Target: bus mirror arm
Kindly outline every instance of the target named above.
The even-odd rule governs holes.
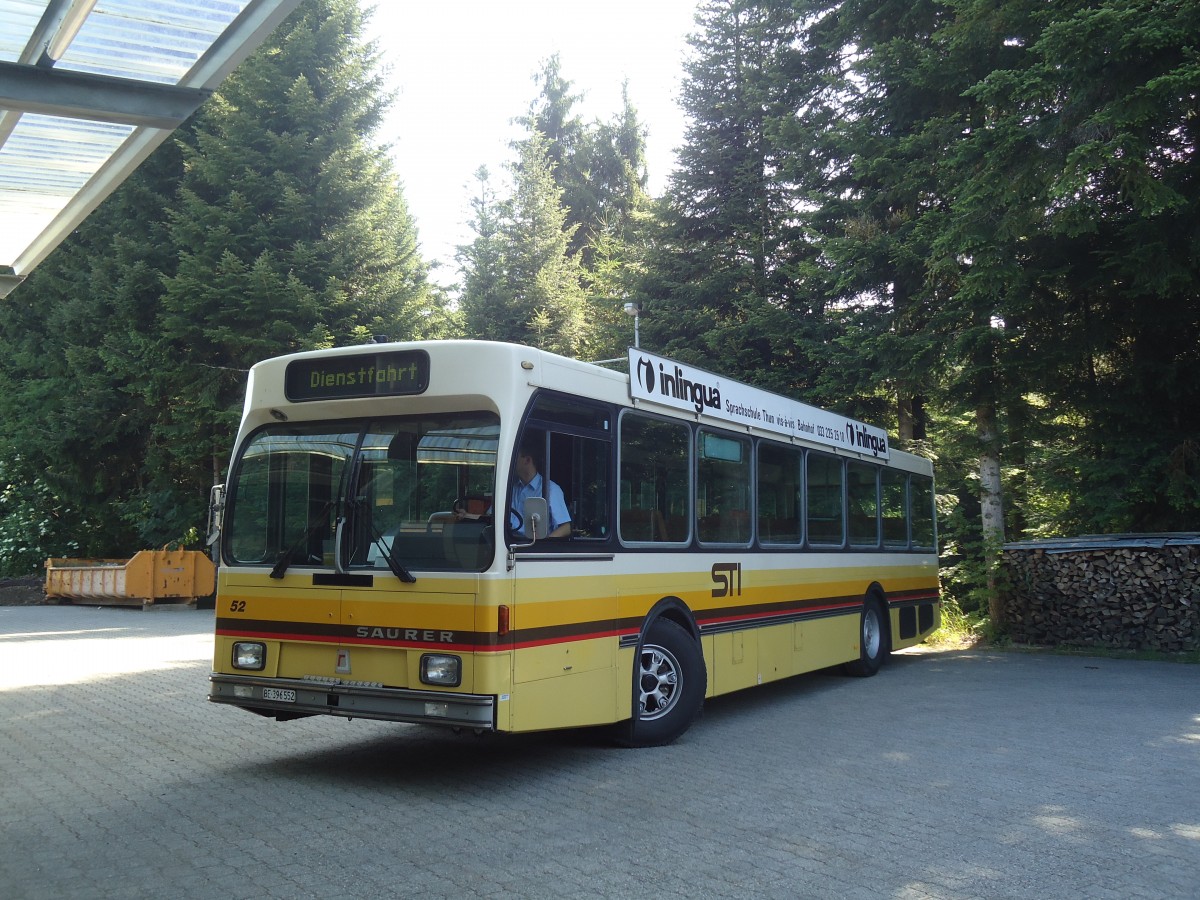
[[[210,490],[208,513],[208,525],[206,539],[206,545],[211,551],[219,540],[222,526],[225,500],[224,490],[225,484],[215,484]]]
[[[509,545],[507,569],[511,571],[515,564],[515,551],[534,547],[538,540],[547,538],[549,530],[549,518],[548,501],[541,497],[531,497],[525,499],[522,511],[522,519],[525,524],[525,532],[531,539],[526,543]]]
[[[523,514],[525,522],[530,523],[530,527],[526,529],[526,533],[532,538],[531,545],[547,537],[549,532],[549,518],[548,501],[542,497],[530,497],[525,499],[523,507]]]

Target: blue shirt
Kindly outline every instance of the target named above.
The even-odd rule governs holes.
[[[513,482],[510,508],[523,516],[524,499],[544,496],[548,503],[550,520],[547,533],[552,532],[562,525],[571,522],[571,517],[566,505],[563,491],[554,481],[548,481],[545,494],[543,494],[543,476],[538,472],[527,485],[518,479]],[[516,533],[524,535],[524,523],[518,530],[516,517],[510,515],[510,526]]]

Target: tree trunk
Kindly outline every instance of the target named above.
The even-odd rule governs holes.
[[[926,423],[924,411],[924,398],[919,395],[907,396],[902,389],[897,400],[898,428],[898,436],[901,446],[905,446],[915,440],[920,441],[926,439]]]
[[[1003,624],[1003,607],[997,584],[997,560],[1004,541],[1004,525],[1000,457],[1000,440],[995,403],[989,400],[980,404],[976,409],[977,432],[980,445],[979,469],[982,530],[989,602],[989,612],[994,628],[1000,628]]]

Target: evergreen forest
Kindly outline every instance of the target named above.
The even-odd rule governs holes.
[[[552,56],[534,76],[507,172],[476,171],[468,210],[473,239],[459,249],[453,287],[434,283],[397,172],[376,135],[386,104],[380,49],[364,39],[364,12],[355,0],[306,0],[218,92],[0,306],[0,575],[36,574],[48,556],[128,556],[140,548],[202,539],[209,487],[224,478],[250,365],[278,353],[391,339],[479,338],[515,341],[587,360],[620,356],[633,337],[623,304],[640,303],[642,347],[887,428],[896,446],[935,460],[945,593],[965,610],[987,612],[996,553],[1004,541],[1090,533],[1200,531],[1200,4],[1187,0],[709,0],[699,3],[680,95],[689,128],[663,195],[648,195],[644,127],[630,98],[606,121],[583,121],[569,72]]]

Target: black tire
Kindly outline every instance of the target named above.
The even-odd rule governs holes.
[[[883,605],[877,597],[871,596],[864,601],[859,630],[860,658],[857,660],[843,664],[843,670],[846,674],[858,677],[870,677],[878,672],[890,651],[890,642],[886,618]]]
[[[696,640],[680,625],[668,619],[658,617],[648,627],[635,660],[631,719],[628,744],[637,747],[659,746],[671,743],[688,729],[700,713],[707,687],[707,673],[702,651]]]

